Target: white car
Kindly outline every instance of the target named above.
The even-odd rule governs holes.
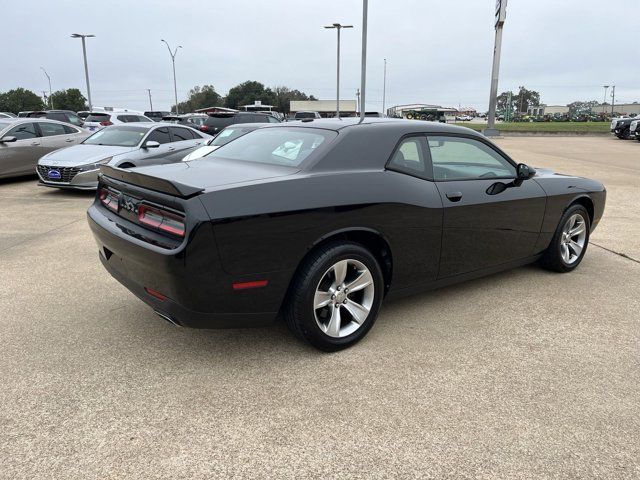
[[[97,131],[105,127],[113,125],[128,123],[149,122],[153,122],[153,120],[143,115],[142,113],[133,111],[92,111],[84,121],[83,127],[91,132]]]
[[[98,182],[98,174],[101,164],[122,168],[172,163],[178,162],[187,154],[210,139],[209,135],[199,132],[192,128],[157,122],[144,122],[109,126],[98,131],[77,145],[57,150],[39,159],[37,170],[41,186],[87,190],[96,189]]]

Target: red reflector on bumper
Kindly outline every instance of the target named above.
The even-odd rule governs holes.
[[[237,282],[232,284],[233,290],[242,290],[247,289],[264,287],[268,285],[268,281],[266,280],[258,280],[260,281],[241,282]]]
[[[146,287],[143,289],[150,295],[162,301],[166,300],[168,298],[167,297],[159,292],[156,291]]]

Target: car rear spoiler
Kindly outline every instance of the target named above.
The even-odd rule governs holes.
[[[147,175],[132,171],[128,169],[123,169],[101,164],[100,169],[100,174],[106,177],[142,187],[162,193],[183,198],[189,198],[202,192],[205,188],[194,187],[170,180]]]

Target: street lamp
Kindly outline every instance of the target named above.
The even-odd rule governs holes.
[[[96,36],[92,34],[79,34],[75,33],[71,35],[71,38],[81,38],[82,42],[83,53],[85,72],[87,91],[88,96],[89,110],[92,111],[92,104],[90,86],[88,68],[86,49],[85,40],[87,38],[92,38]]]
[[[52,95],[51,80],[49,75],[43,67],[40,67],[46,76],[48,80],[49,88],[49,103],[50,109],[54,110],[53,109],[52,99],[51,97]]]
[[[494,49],[492,71],[490,94],[489,108],[487,128],[483,132],[485,136],[497,136],[499,133],[495,126],[495,115],[496,111],[498,83],[500,60],[502,37],[503,26],[505,22],[506,12],[507,0],[497,0],[495,14],[495,32]]]
[[[360,102],[361,106],[360,111],[360,122],[364,122],[366,106],[365,100],[366,86],[366,52],[367,48],[368,4],[368,0],[363,0],[363,13],[362,40],[361,63],[361,93]]]
[[[343,25],[339,23],[334,23],[331,25],[323,27],[326,29],[337,29],[337,70],[336,105],[336,117],[340,119],[340,99],[339,95],[340,73],[340,35],[341,29],[346,28],[353,28],[353,25]]]
[[[603,86],[604,90],[604,95],[602,109],[603,109],[603,113],[605,113],[605,107],[607,92],[608,87],[609,89],[609,85],[605,85]]]
[[[382,108],[382,112],[383,116],[386,116],[385,104],[386,102],[386,80],[387,64],[387,60],[385,57],[384,61],[384,65],[383,86],[383,95]]]
[[[179,48],[182,48],[182,46],[178,46],[172,53],[172,51],[168,43],[163,39],[160,40],[166,44],[166,45],[172,60],[173,69],[174,87],[174,91],[176,114],[180,113],[179,112],[178,110],[177,87],[176,80],[175,63],[175,59],[177,52]]]

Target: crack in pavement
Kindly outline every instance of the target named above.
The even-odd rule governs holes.
[[[636,263],[640,264],[640,260],[638,260],[624,253],[618,252],[593,242],[589,242],[590,244],[605,250],[609,252],[617,255],[621,257]]]
[[[56,227],[46,231],[36,234],[25,240],[8,246],[0,250],[0,254],[8,250],[17,246],[22,245],[31,241],[39,238],[43,236],[69,226],[73,224],[84,220],[84,217],[79,219],[75,220],[66,224]]]

